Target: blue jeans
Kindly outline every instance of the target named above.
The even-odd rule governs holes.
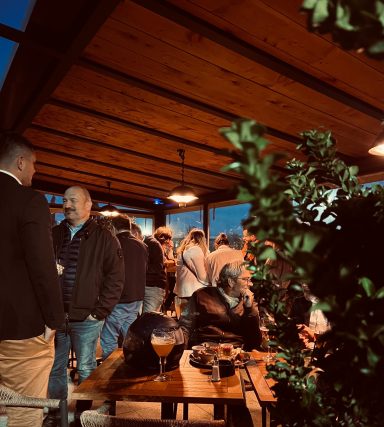
[[[76,357],[76,365],[79,378],[79,384],[86,379],[97,366],[96,357],[96,351],[97,343],[100,333],[104,321],[92,320],[86,320],[78,322],[69,322],[68,326],[67,335],[64,329],[57,329],[55,337],[55,357],[54,362],[50,376],[48,387],[49,397],[56,399],[67,399],[68,392],[67,373],[67,367],[69,359],[69,352],[72,344]]]
[[[163,302],[165,295],[165,290],[159,287],[145,286],[145,294],[143,304],[143,313],[148,312],[160,312]]]
[[[107,358],[118,346],[118,340],[120,333],[124,339],[130,326],[138,316],[142,306],[143,301],[134,301],[129,303],[121,303],[116,305],[112,311],[107,317],[101,332],[100,341],[103,352],[102,355],[103,360]]]

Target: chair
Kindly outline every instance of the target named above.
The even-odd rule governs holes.
[[[212,421],[204,420],[185,420],[163,419],[151,419],[129,418],[122,418],[105,414],[110,410],[110,404],[105,404],[96,410],[87,410],[82,413],[80,418],[82,427],[226,427],[226,422],[223,420],[216,420]]]
[[[67,400],[50,399],[30,397],[16,392],[0,383],[0,427],[7,426],[7,418],[5,414],[4,408],[9,407],[41,408],[47,407],[48,408],[59,409],[60,413],[60,423],[61,427],[68,427],[68,413]]]

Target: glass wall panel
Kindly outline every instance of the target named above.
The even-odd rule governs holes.
[[[249,214],[250,204],[239,204],[235,205],[212,207],[209,210],[209,247],[210,251],[214,250],[213,242],[216,236],[221,232],[226,233],[229,239],[231,247],[238,249],[241,249],[243,244],[242,239],[242,220],[246,219]]]
[[[166,216],[166,225],[170,227],[173,231],[173,241],[175,250],[179,245],[181,241],[192,228],[198,228],[203,229],[203,213],[201,209],[198,210],[180,211],[169,212]]]
[[[153,234],[153,218],[147,217],[138,217],[136,216],[132,218],[133,222],[135,223],[141,228],[143,236],[147,236]]]

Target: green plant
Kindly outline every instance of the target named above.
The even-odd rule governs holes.
[[[384,2],[381,0],[304,0],[302,4],[302,9],[309,12],[308,24],[310,29],[325,33],[330,32],[336,42],[346,49],[363,50],[369,55],[376,56],[383,56],[384,52]]]
[[[278,381],[274,387],[278,400],[273,414],[277,421],[286,426],[380,426],[384,417],[384,317],[384,274],[381,263],[382,253],[380,246],[384,239],[384,189],[378,186],[365,190],[357,183],[357,167],[349,167],[336,157],[335,143],[330,132],[313,130],[302,133],[303,142],[298,148],[307,155],[306,163],[294,159],[286,164],[286,175],[277,175],[271,168],[281,157],[274,154],[262,155],[268,141],[263,138],[264,128],[253,120],[239,120],[220,132],[237,148],[234,162],[228,167],[240,173],[244,179],[239,190],[238,200],[251,203],[250,215],[245,224],[251,233],[255,234],[260,241],[251,248],[258,262],[248,268],[252,269],[256,297],[274,315],[276,326],[273,332],[279,352],[279,362],[269,366],[269,376]],[[289,311],[292,298],[303,294],[303,282],[308,285],[311,292],[319,298],[318,308],[324,311],[333,328],[325,335],[328,351],[327,357],[319,357],[306,367],[305,358],[295,322]],[[289,273],[290,285],[287,289],[278,286],[269,264],[263,261],[277,259],[280,250],[293,270]],[[274,247],[264,245],[265,240],[271,240],[278,246]]]

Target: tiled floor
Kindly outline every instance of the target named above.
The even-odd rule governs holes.
[[[117,402],[117,415],[122,417],[149,418],[160,419],[160,403],[142,402]],[[189,407],[189,419],[209,420],[213,419],[213,409],[212,405],[196,404],[191,404]],[[261,426],[261,409],[253,391],[246,391],[246,401],[252,417],[254,427],[258,427]],[[75,402],[72,400],[69,401],[69,407],[70,413],[69,420],[72,421]],[[182,419],[182,405],[178,405],[178,411],[177,418]],[[103,403],[95,400],[92,408],[96,408]],[[69,397],[74,387],[72,383],[69,384]],[[242,371],[242,374],[246,375],[246,373]]]

